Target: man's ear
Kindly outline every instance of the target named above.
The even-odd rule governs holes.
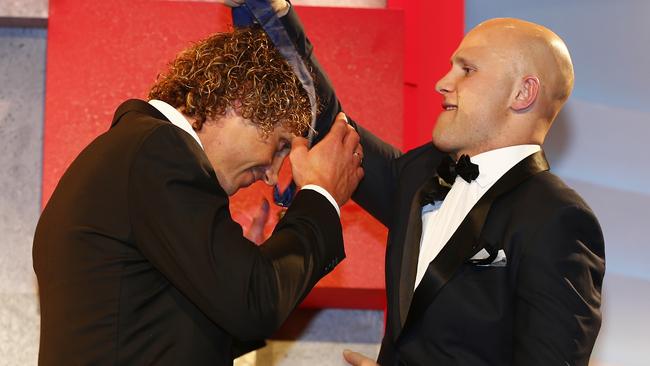
[[[531,108],[535,102],[538,96],[539,91],[540,83],[538,78],[534,76],[527,76],[523,78],[523,79],[517,91],[513,102],[511,105],[512,109],[517,112],[524,112]]]

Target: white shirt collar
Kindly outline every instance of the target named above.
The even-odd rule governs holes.
[[[479,186],[483,188],[495,182],[509,170],[523,159],[541,150],[540,145],[517,145],[497,149],[481,153],[470,158],[472,162],[479,165],[479,175],[476,180]]]
[[[148,101],[148,103],[154,107],[159,111],[173,124],[189,134],[194,138],[203,150],[203,146],[196,132],[192,127],[190,123],[181,112],[169,104],[163,101],[154,99]]]

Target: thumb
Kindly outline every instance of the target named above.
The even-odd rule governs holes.
[[[297,157],[301,156],[306,153],[309,149],[309,142],[307,139],[300,137],[295,137],[292,141],[291,146],[291,150],[290,154],[295,157]]]
[[[256,213],[253,219],[252,227],[263,230],[264,226],[268,220],[270,211],[270,205],[268,200],[263,196],[261,204],[258,208]]]
[[[262,202],[256,213],[253,218],[252,222],[245,235],[246,238],[250,240],[259,245],[264,241],[264,228],[269,218],[270,208],[269,201],[265,198],[263,198]]]
[[[363,366],[378,365],[368,358],[359,353],[346,349],[343,352],[343,357],[350,365],[355,366]]]

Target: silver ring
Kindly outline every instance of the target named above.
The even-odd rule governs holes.
[[[363,161],[363,158],[359,152],[355,151],[354,153],[353,151],[353,155],[359,158],[359,164],[361,165]]]

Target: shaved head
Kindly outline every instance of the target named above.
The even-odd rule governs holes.
[[[451,69],[436,85],[436,89],[444,98],[443,108],[432,134],[433,142],[439,149],[456,155],[465,154],[472,155],[502,147],[525,144],[542,144],[553,121],[571,93],[574,81],[573,67],[567,47],[559,36],[543,26],[522,20],[510,18],[497,18],[480,23],[466,35],[451,58]]]
[[[574,82],[574,73],[571,58],[567,47],[562,39],[548,28],[531,22],[513,18],[496,18],[485,21],[474,28],[467,36],[489,37],[495,46],[500,49],[512,60],[515,73],[521,75],[536,75],[540,81],[540,97],[550,122],[553,120],[572,91]]]

